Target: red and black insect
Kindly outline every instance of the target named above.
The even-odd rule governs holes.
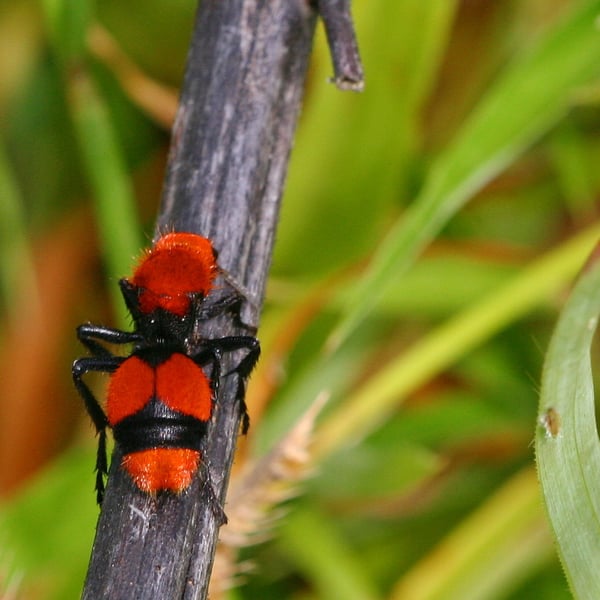
[[[131,279],[121,279],[120,286],[134,322],[134,329],[130,332],[89,324],[79,325],[77,332],[79,339],[93,355],[76,360],[73,365],[73,379],[99,435],[96,469],[97,502],[101,503],[104,491],[104,478],[107,473],[106,428],[112,429],[114,438],[123,455],[122,466],[140,490],[153,494],[163,490],[179,493],[188,487],[201,463],[201,453],[221,374],[221,359],[224,352],[246,350],[247,354],[229,374],[236,373],[242,383],[248,377],[260,354],[259,340],[252,336],[229,336],[213,339],[200,338],[195,332],[199,322],[230,311],[238,318],[243,297],[236,291],[211,302],[210,296],[219,270],[210,240],[192,233],[171,233],[162,237],[142,257]],[[104,410],[82,378],[91,371],[110,373],[106,404]],[[127,356],[114,355],[102,343],[131,344],[134,350]],[[247,430],[248,420],[241,387],[239,400],[243,418],[243,432]],[[210,368],[210,380],[205,373],[204,368]]]

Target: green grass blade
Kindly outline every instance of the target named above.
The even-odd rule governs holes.
[[[600,310],[600,255],[596,251],[577,283],[559,319],[546,358],[542,383],[539,425],[536,432],[536,451],[539,476],[549,517],[556,537],[558,551],[573,593],[577,598],[593,600],[600,598],[600,468],[600,448],[596,423],[593,382],[590,354],[592,342]]]
[[[132,258],[137,255],[141,246],[139,236],[139,225],[136,212],[135,199],[128,172],[108,110],[93,81],[84,72],[70,82],[70,105],[81,155],[94,197],[109,277],[115,281],[130,271]],[[128,320],[118,286],[114,285],[110,287],[113,294],[113,304],[118,312],[120,325],[125,325]]]
[[[346,600],[375,600],[378,596],[372,587],[360,557],[352,552],[330,519],[307,507],[298,506],[287,518],[281,527],[280,540],[282,549],[315,586],[322,598],[342,598]]]
[[[78,61],[85,52],[87,29],[93,17],[95,6],[94,0],[42,0],[41,4],[44,12],[45,22],[52,46],[56,56],[63,65],[72,64]]]
[[[539,501],[539,491],[533,469],[529,468],[517,474],[445,537],[437,547],[412,568],[396,583],[389,600],[483,600],[489,598],[505,597],[542,564],[553,558],[549,532],[545,523]]]
[[[290,166],[276,248],[275,267],[286,273],[304,271],[311,264],[310,273],[325,272],[361,258],[380,236],[381,219],[388,215],[390,206],[409,193],[406,189],[414,177],[412,169],[421,139],[421,109],[435,84],[457,6],[456,0],[402,0],[381,0],[376,11],[368,0],[353,3],[354,18],[367,78],[365,94],[340,94],[331,86],[321,84],[331,75],[331,62],[323,35],[317,35],[311,74],[312,85],[307,96]],[[342,222],[343,228],[333,225]]]
[[[565,201],[573,216],[591,214],[595,200],[595,177],[596,163],[591,145],[581,130],[571,120],[567,120],[553,135],[549,147],[549,151],[553,167],[556,170],[561,191],[565,198]]]
[[[108,107],[88,67],[86,52],[86,35],[93,13],[93,2],[86,0],[45,0],[43,4],[45,19],[55,57],[62,73],[82,163],[93,194],[108,274],[114,281],[129,272],[132,258],[138,253],[140,248],[139,227],[135,205],[135,199],[126,163]],[[117,285],[111,287],[117,320],[122,327],[128,323],[127,312],[123,305]]]
[[[577,87],[597,77],[600,60],[600,34],[596,24],[600,2],[595,0],[586,3],[551,31],[509,68],[481,102],[453,143],[432,167],[421,194],[381,244],[368,272],[358,286],[339,325],[332,335],[329,346],[334,349],[351,333],[384,294],[394,279],[400,275],[443,226],[475,193],[516,159],[536,140],[563,116]]]
[[[0,294],[6,306],[13,316],[17,316],[22,308],[21,299],[23,294],[37,308],[40,304],[40,299],[33,260],[27,237],[26,218],[23,199],[18,188],[16,178],[13,174],[4,146],[0,142]]]
[[[407,395],[502,328],[524,315],[566,284],[580,266],[600,235],[600,227],[596,224],[536,261],[515,278],[435,330],[410,350],[390,362],[361,386],[319,427],[314,446],[314,454],[319,455],[327,454],[350,442],[355,443],[375,428]]]

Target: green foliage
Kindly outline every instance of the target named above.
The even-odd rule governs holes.
[[[415,599],[567,598],[567,585],[556,556],[533,467],[532,438],[536,438],[539,471],[559,552],[573,592],[582,598],[598,597],[595,473],[598,467],[590,362],[591,320],[597,316],[598,267],[587,268],[564,311],[546,361],[541,404],[538,412],[538,382],[545,349],[566,291],[600,235],[599,108],[600,0],[520,0],[508,3],[461,3],[450,0],[355,0],[353,8],[367,76],[363,94],[341,93],[325,82],[332,70],[322,30],[318,35],[285,194],[271,282],[260,331],[263,354],[247,398],[253,419],[248,456],[261,456],[290,429],[322,389],[332,394],[315,432],[315,470],[267,543],[242,551],[256,566],[230,598],[366,598]],[[141,246],[142,218],[151,222],[159,195],[167,134],[129,96],[113,64],[89,49],[89,26],[103,25],[131,60],[158,83],[178,82],[195,3],[179,2],[20,0],[0,11],[0,74],[8,84],[0,96],[0,143],[1,243],[2,342],[28,319],[21,298],[36,298],[35,267],[41,256],[30,239],[47,237],[91,202],[104,271],[79,270],[79,297],[92,296],[100,317],[80,308],[65,321],[124,319],[121,302],[105,303]],[[0,586],[21,590],[26,598],[73,598],[81,587],[94,528],[92,435],[85,445],[62,440],[63,454],[0,506]],[[70,361],[76,353],[71,326],[65,327],[63,387],[42,396],[34,415],[50,430],[74,417],[58,412]],[[2,32],[21,31],[15,78],[3,57]],[[265,413],[253,418],[265,389],[269,390]],[[9,395],[1,398],[2,410],[20,409]],[[97,279],[107,283],[99,294]]]
[[[558,543],[558,550],[572,589],[577,598],[592,599],[600,595],[600,579],[596,566],[600,557],[598,539],[600,533],[600,449],[595,414],[594,391],[591,358],[591,345],[600,312],[600,265],[597,252],[588,263],[563,311],[551,341],[545,363],[536,438],[536,451],[538,468],[548,512]]]
[[[334,338],[337,344],[347,336],[379,297],[385,294],[392,276],[397,276],[449,219],[491,179],[513,162],[565,113],[576,87],[586,83],[597,74],[597,64],[600,57],[600,38],[593,24],[599,7],[591,1],[561,23],[510,64],[480,101],[454,139],[430,167],[422,189],[413,204],[387,236],[373,259],[368,273],[359,284]]]
[[[79,596],[89,557],[88,552],[93,540],[97,510],[93,496],[89,492],[89,484],[94,455],[91,448],[85,451],[78,447],[65,454],[49,468],[36,478],[35,482],[19,496],[18,500],[3,506],[0,512],[0,528],[3,548],[0,558],[2,562],[2,572],[6,584],[16,581],[35,582],[34,587],[43,598],[60,600]]]

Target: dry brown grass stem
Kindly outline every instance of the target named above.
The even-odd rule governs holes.
[[[259,460],[250,464],[231,482],[226,507],[228,522],[220,531],[210,588],[210,597],[218,599],[226,589],[232,587],[240,576],[251,569],[251,565],[237,562],[237,553],[240,548],[264,542],[270,537],[274,524],[284,514],[284,509],[280,508],[281,503],[298,493],[298,484],[312,473],[311,454],[310,447],[313,436],[315,421],[329,396],[329,392],[321,392],[312,404],[283,439],[267,454]]]

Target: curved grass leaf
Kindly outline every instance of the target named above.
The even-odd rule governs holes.
[[[599,0],[587,1],[560,23],[510,67],[481,102],[449,148],[441,155],[431,169],[422,192],[381,244],[368,272],[359,284],[348,304],[340,324],[331,337],[329,347],[334,349],[345,340],[386,292],[394,279],[399,276],[445,224],[474,194],[515,160],[563,116],[577,87],[598,77],[600,58],[600,34],[596,22],[600,7]]]
[[[600,467],[600,447],[596,422],[590,350],[600,310],[600,255],[597,249],[574,289],[559,319],[546,358],[543,375],[538,428],[536,432],[536,451],[539,476],[549,517],[556,537],[558,552],[574,595],[578,598],[594,600],[600,597]]]
[[[596,224],[582,232],[558,248],[547,253],[525,269],[520,274],[433,331],[412,348],[389,362],[377,373],[372,376],[364,383],[318,428],[313,449],[316,456],[329,454],[345,444],[359,440],[371,431],[413,391],[488,338],[543,302],[571,279],[600,235],[600,226]]]

